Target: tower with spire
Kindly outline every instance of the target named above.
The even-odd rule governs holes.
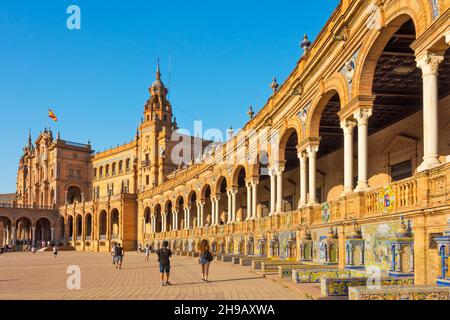
[[[158,58],[155,79],[149,88],[150,97],[146,102],[144,108],[144,117],[139,127],[140,145],[139,157],[138,161],[140,166],[138,183],[141,191],[152,187],[164,182],[165,177],[174,169],[170,161],[172,132],[177,126],[173,119],[172,107],[168,99],[168,90],[162,80],[161,69]]]

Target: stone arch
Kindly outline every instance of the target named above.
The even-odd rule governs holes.
[[[17,219],[15,223],[16,227],[16,240],[19,242],[24,241],[31,240],[32,237],[31,232],[32,223],[31,219],[30,219],[26,217],[21,217]]]
[[[212,194],[212,190],[213,190],[210,184],[208,183],[206,184],[201,188],[200,193],[200,199],[202,200],[206,199],[206,198],[208,195],[208,188],[210,192],[210,194]]]
[[[300,132],[297,128],[289,127],[282,131],[282,132],[278,146],[278,157],[277,161],[279,162],[283,162],[287,159],[285,159],[286,148],[288,141],[293,134],[296,133],[297,135],[298,141],[301,141],[301,130]],[[273,162],[276,163],[278,162]]]
[[[60,241],[64,242],[66,240],[65,237],[65,220],[64,216],[60,216],[58,222],[59,233],[59,237]]]
[[[91,213],[87,213],[85,216],[84,226],[85,228],[85,236],[89,238],[88,239],[92,237],[92,229],[93,231],[92,224],[93,222],[92,215]]]
[[[426,0],[414,0],[410,1],[400,0],[395,0],[384,13],[384,23],[380,31],[375,29],[371,30],[366,37],[359,52],[355,68],[353,83],[353,97],[359,95],[372,95],[372,87],[376,66],[381,54],[391,38],[410,18],[413,22],[416,33],[416,39],[424,32],[431,23],[432,19],[432,11],[431,4]]]
[[[219,194],[221,191],[221,187],[224,181],[228,188],[229,185],[230,186],[229,180],[231,180],[224,175],[221,175],[213,185],[212,192],[214,194]]]
[[[76,185],[69,185],[66,190],[67,194],[67,196],[66,200],[68,204],[72,204],[75,202],[79,202],[79,204],[82,200],[82,190],[80,186]]]
[[[188,205],[195,205],[195,201],[199,198],[196,191],[194,190],[190,190],[192,191],[188,192],[187,197],[185,200],[185,203]]]
[[[69,215],[67,218],[68,232],[68,236],[70,241],[72,241],[74,236],[74,219],[72,215]]]
[[[81,214],[78,214],[76,217],[75,222],[76,220],[76,235],[77,239],[81,237],[82,236],[83,228],[83,218]]]
[[[293,131],[295,131],[300,141],[303,140],[304,136],[302,123],[298,117],[294,117],[286,121],[281,130],[280,131],[278,144],[277,145],[278,149],[278,153],[277,154],[279,158],[277,159],[273,159],[274,161],[278,160],[282,161],[281,155],[285,152],[281,150],[286,144],[289,137]]]
[[[319,135],[320,119],[321,121],[322,114],[329,101],[334,95],[338,94],[340,102],[341,108],[345,107],[348,103],[349,99],[349,95],[348,91],[347,82],[342,74],[337,74],[332,77],[326,80],[324,84],[322,89],[316,96],[311,104],[311,108],[308,113],[306,130],[305,137],[318,137]]]
[[[120,234],[120,213],[118,209],[115,208],[111,210],[111,230],[110,230],[112,239],[116,239],[119,238]]]
[[[98,229],[99,227],[99,234],[101,238],[104,237],[106,237],[107,233],[107,211],[105,210],[101,210],[99,214],[98,225],[99,223]]]
[[[152,216],[150,207],[146,206],[144,210],[144,223],[143,232],[144,234],[148,234],[151,233]]]
[[[231,186],[237,187],[239,184],[239,176],[242,170],[246,171],[245,172],[245,177],[246,179],[250,177],[249,172],[250,171],[247,166],[241,165],[236,167],[235,167],[232,173],[232,182]]]
[[[177,221],[178,226],[178,230],[182,230],[184,225],[185,225],[184,216],[185,199],[184,198],[182,195],[178,195],[178,196],[175,200],[175,206],[177,214],[177,218],[178,222]]]
[[[165,204],[165,208],[164,212],[166,215],[166,229],[167,231],[171,231],[171,229],[173,226],[173,216],[172,218],[173,203],[171,200],[167,200]]]
[[[36,226],[35,239],[38,241],[43,241],[47,242],[52,240],[51,237],[51,230],[52,226],[50,220],[47,218],[39,218],[36,222]]]
[[[185,203],[186,203],[185,199],[182,195],[178,195],[175,199],[175,208],[180,211],[181,210],[182,212]]]
[[[153,211],[155,219],[155,229],[156,233],[160,233],[162,230],[162,208],[160,204],[158,202],[155,206]]]

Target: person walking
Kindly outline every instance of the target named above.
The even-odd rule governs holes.
[[[5,248],[2,246],[0,246],[0,257],[4,258],[5,254]]]
[[[171,284],[169,281],[171,269],[170,259],[172,255],[172,254],[171,250],[167,247],[169,247],[169,242],[164,240],[163,244],[163,248],[157,251],[158,261],[160,265],[161,282],[161,286],[170,286]]]
[[[120,243],[118,244],[117,244],[114,251],[114,255],[115,259],[116,269],[122,269],[122,266],[124,254],[124,250]]]
[[[55,245],[53,248],[53,253],[55,260],[58,256],[58,254],[59,250],[57,246]]]
[[[145,261],[148,262],[150,257],[151,249],[148,243],[145,248]]]
[[[116,254],[115,256],[116,248],[117,244],[115,243],[114,243],[111,249],[112,263],[114,265],[116,265]]]
[[[201,242],[200,249],[200,254],[199,263],[201,264],[202,272],[202,282],[204,283],[208,283],[208,281],[210,265],[213,260],[213,256],[210,248],[209,243],[206,239]]]
[[[37,250],[36,245],[33,244],[31,250],[31,251],[34,257],[34,255],[35,255]]]

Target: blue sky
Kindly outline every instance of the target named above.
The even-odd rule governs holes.
[[[282,83],[295,66],[302,53],[299,44],[305,32],[313,40],[337,5],[339,0],[303,1],[242,1],[229,0],[225,1],[81,0],[18,0],[10,1],[2,0],[0,4],[0,132],[3,142],[0,164],[0,193],[15,192],[15,183],[18,161],[30,128],[34,139],[45,126],[51,126],[55,133],[60,130],[63,139],[79,142],[91,141],[95,150],[100,151],[132,139],[142,115],[144,103],[149,96],[148,88],[154,79],[156,59],[160,58],[164,82],[169,86],[169,64],[171,71],[171,102],[180,127],[192,130],[194,120],[202,120],[204,128],[241,128],[248,118],[246,114],[249,104],[258,110],[263,106],[270,94],[269,84],[275,75]],[[66,27],[67,7],[76,3],[81,9],[81,30],[70,30]],[[53,108],[60,121],[55,125],[47,116],[47,108]]]

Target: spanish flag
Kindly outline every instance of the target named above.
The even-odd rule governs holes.
[[[53,121],[57,122],[58,120],[58,119],[55,114],[50,108],[48,111],[49,119],[50,117]]]

